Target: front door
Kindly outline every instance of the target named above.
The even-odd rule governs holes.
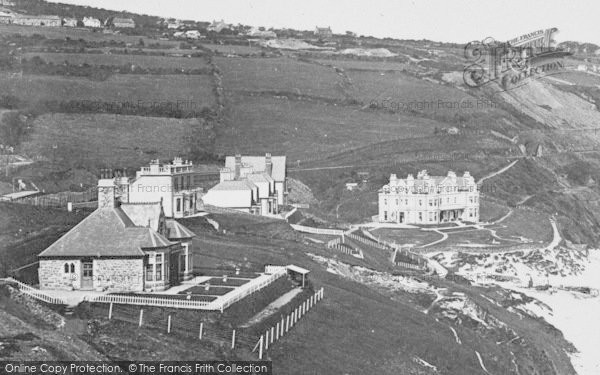
[[[82,270],[81,289],[87,289],[85,290],[93,289],[93,262],[91,261],[83,261],[82,264]]]

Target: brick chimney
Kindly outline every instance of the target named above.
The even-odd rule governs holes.
[[[266,153],[265,158],[265,169],[266,173],[270,176],[272,175],[272,157],[270,153]]]
[[[240,154],[236,154],[235,157],[235,179],[239,179],[240,175],[241,165],[241,156]]]

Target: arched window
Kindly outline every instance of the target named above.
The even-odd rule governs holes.
[[[71,273],[75,273],[75,266],[72,262],[70,265],[70,271]]]
[[[70,264],[66,263],[64,265],[64,273],[69,273],[69,265]]]

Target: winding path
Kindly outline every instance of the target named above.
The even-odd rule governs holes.
[[[501,169],[488,175],[481,178],[477,183],[479,185],[480,185],[486,180],[496,176],[505,172],[516,164],[519,160],[520,159],[517,159]]]

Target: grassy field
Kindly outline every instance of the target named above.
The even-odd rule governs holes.
[[[513,120],[512,115],[501,108],[501,101],[486,99],[473,92],[468,93],[450,86],[442,85],[417,78],[409,74],[396,71],[388,72],[380,72],[351,70],[347,72],[353,86],[352,95],[358,100],[366,105],[372,103],[381,110],[392,111],[397,113],[424,116],[446,122],[455,125],[466,126],[472,130],[480,130],[492,128],[503,129],[507,125],[506,120]],[[360,66],[357,62],[356,66]]]
[[[322,64],[329,65],[349,71],[356,70],[360,71],[364,70],[369,71],[379,71],[383,72],[390,71],[401,71],[405,70],[407,66],[405,63],[397,61],[376,61],[354,60],[350,59],[346,60],[336,59],[310,59]]]
[[[68,213],[64,210],[52,209],[20,204],[0,202],[0,251],[0,277],[6,277],[8,271],[37,261],[37,255],[83,219],[89,214],[89,210]],[[29,268],[22,271],[24,281],[37,283],[37,268]]]
[[[202,46],[207,49],[211,51],[215,51],[222,54],[245,55],[257,55],[261,54],[264,50],[262,47],[255,45],[229,45],[211,44],[207,44],[203,43]]]
[[[501,205],[485,199],[486,198],[480,198],[480,221],[485,222],[492,222],[497,220],[501,218],[509,212],[509,208],[505,206]]]
[[[31,134],[21,147],[30,156],[41,156],[49,160],[60,164],[64,168],[87,168],[93,170],[102,166],[122,167],[129,166],[133,170],[155,158],[168,159],[188,152],[182,145],[188,144],[191,128],[198,126],[198,119],[170,119],[154,117],[127,116],[103,114],[49,114],[36,118]]]
[[[110,54],[62,53],[46,53],[30,52],[23,54],[23,58],[30,59],[35,56],[41,57],[44,61],[58,64],[62,64],[66,62],[70,64],[83,64],[96,65],[119,66],[128,64],[138,66],[144,68],[167,68],[188,70],[195,69],[208,68],[209,66],[203,58],[174,57],[164,56],[153,56],[130,54]]]
[[[431,231],[426,231],[418,229],[391,229],[382,228],[371,231],[374,236],[383,240],[401,245],[410,245],[421,246],[433,242],[442,238],[441,234]]]
[[[248,58],[243,59],[215,57],[214,61],[224,74],[223,85],[226,90],[288,92],[296,95],[311,96],[340,99],[344,99],[344,92],[341,86],[341,78],[332,69],[302,62],[289,58],[270,58],[266,59]]]
[[[547,214],[542,214],[522,209],[514,209],[514,212],[505,220],[501,223],[501,227],[497,229],[497,234],[502,237],[510,237],[521,236],[537,242],[548,242],[552,240],[552,228]]]
[[[381,113],[368,112],[318,102],[298,101],[267,97],[251,97],[240,95],[230,95],[228,99],[226,119],[226,127],[219,131],[216,148],[224,152],[241,152],[246,154],[271,152],[273,154],[286,154],[290,162],[318,157],[322,155],[339,152],[395,138],[433,134],[433,130],[437,123],[431,120]]]
[[[90,41],[108,41],[112,40],[120,42],[130,43],[132,45],[137,45],[141,38],[145,44],[158,43],[165,46],[179,47],[181,41],[169,41],[154,39],[146,37],[123,35],[125,34],[105,34],[100,31],[91,30],[82,28],[50,27],[25,26],[15,25],[0,25],[0,34],[10,35],[13,34],[20,34],[24,36],[29,36],[37,34],[42,35],[49,39],[63,39],[67,37],[74,39],[82,39]]]
[[[10,95],[18,97],[26,102],[34,104],[41,101],[49,101],[60,100],[64,101],[77,100],[83,100],[98,101],[110,103],[130,103],[134,106],[138,105],[143,106],[164,105],[181,106],[185,109],[199,111],[206,106],[212,106],[215,102],[212,86],[211,77],[203,75],[190,76],[178,75],[165,76],[131,75],[116,75],[109,78],[105,81],[95,81],[71,77],[26,75],[22,77],[10,77],[5,75],[0,77],[0,95]]]

